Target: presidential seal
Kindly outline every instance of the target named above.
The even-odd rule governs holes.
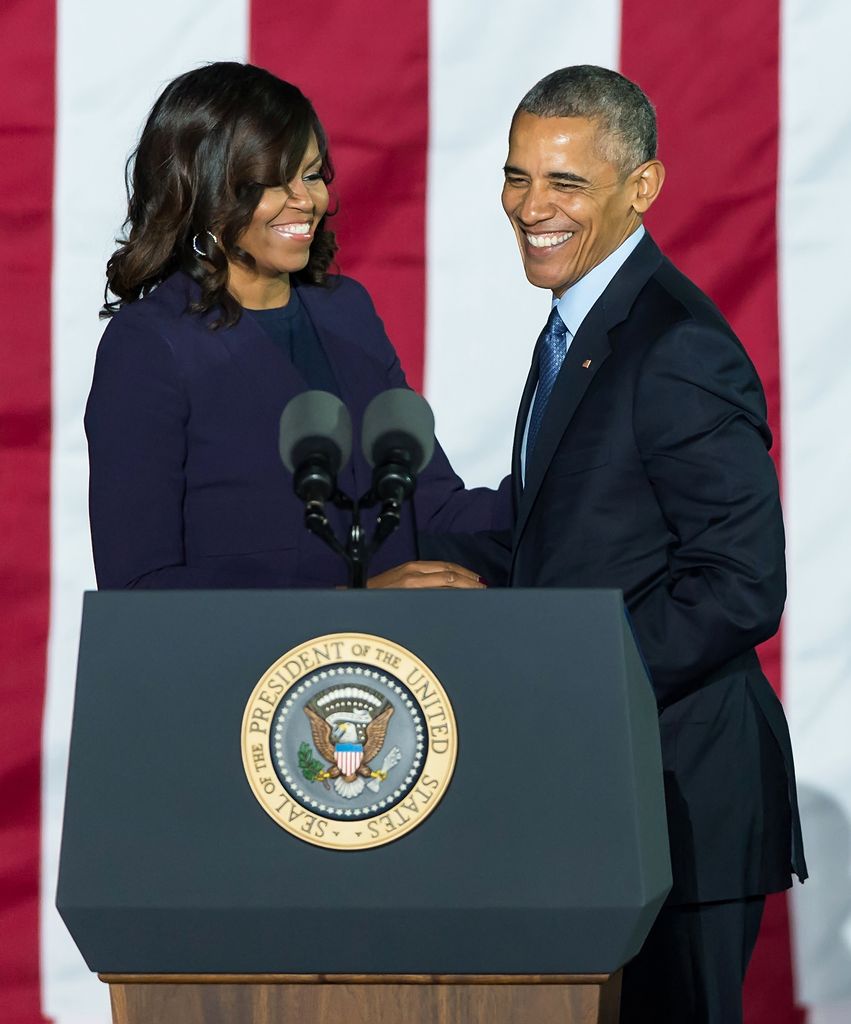
[[[421,824],[441,800],[450,781],[457,754],[456,724],[448,697],[434,674],[411,652],[389,640],[368,634],[342,633],[315,638],[287,652],[266,671],[251,694],[242,721],[242,756],[247,779],[257,800],[277,824],[301,840],[335,850],[361,850],[391,842]]]

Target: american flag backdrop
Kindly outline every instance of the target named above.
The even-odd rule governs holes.
[[[668,180],[647,224],[666,252],[716,300],[748,347],[766,385],[787,521],[790,595],[782,633],[761,655],[786,705],[795,744],[811,880],[770,902],[746,992],[750,1024],[851,1022],[851,448],[846,425],[851,407],[851,268],[845,200],[851,183],[851,6],[847,0],[591,0],[583,4],[497,0],[328,0],[320,6],[251,0],[4,0],[0,4],[0,254],[0,430],[0,629],[2,633],[0,744],[0,1022],[102,1024],[110,1020],[106,988],[88,972],[53,907],[82,591],[94,585],[86,511],[87,472],[82,415],[99,334],[104,265],[123,217],[123,164],[153,99],[170,77],[208,60],[249,59],[298,84],[311,97],[328,130],[337,172],[339,267],[368,286],[415,386],[425,386],[445,448],[468,483],[494,483],[507,471],[514,416],[535,338],[549,310],[549,297],[527,285],[499,197],[510,113],[527,88],[549,70],[575,62],[615,66],[641,84],[657,105]]]

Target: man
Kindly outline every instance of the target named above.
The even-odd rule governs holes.
[[[580,65],[557,71],[539,82],[522,100],[512,120],[502,202],[515,233],[529,282],[552,292],[553,308],[535,350],[517,421],[513,467],[516,513],[510,582],[514,586],[614,587],[622,590],[658,701],[674,887],[640,954],[623,972],[622,1021],[734,1023],[741,1020],[741,984],[758,931],[765,893],[788,888],[791,870],[805,877],[788,734],[782,710],[760,668],[753,647],[776,632],[785,598],[784,536],[762,387],[744,349],[712,302],[664,257],[641,224],[660,191],[666,174],[656,155],[656,120],[650,101],[635,84],[607,69]]]

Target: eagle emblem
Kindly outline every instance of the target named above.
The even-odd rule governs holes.
[[[250,788],[265,812],[294,839],[332,850],[368,850],[400,838],[427,818],[441,800],[451,780],[458,747],[455,719],[449,697],[430,668],[419,657],[388,638],[362,633],[335,633],[308,639],[279,657],[260,677],[244,709],[241,738],[243,765]]]
[[[313,744],[326,765],[314,759],[307,744],[302,744],[299,753],[299,762],[303,776],[310,782],[320,782],[327,789],[330,782],[339,796],[349,800],[358,796],[367,788],[378,793],[389,772],[401,759],[400,749],[394,746],[385,756],[380,768],[372,768],[372,762],[381,754],[394,708],[388,699],[371,688],[361,685],[340,685],[321,691],[303,707],[309,721]]]

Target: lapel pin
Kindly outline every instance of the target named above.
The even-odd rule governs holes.
[[[590,368],[591,364],[591,359],[587,359],[582,362],[582,367],[586,369]]]

